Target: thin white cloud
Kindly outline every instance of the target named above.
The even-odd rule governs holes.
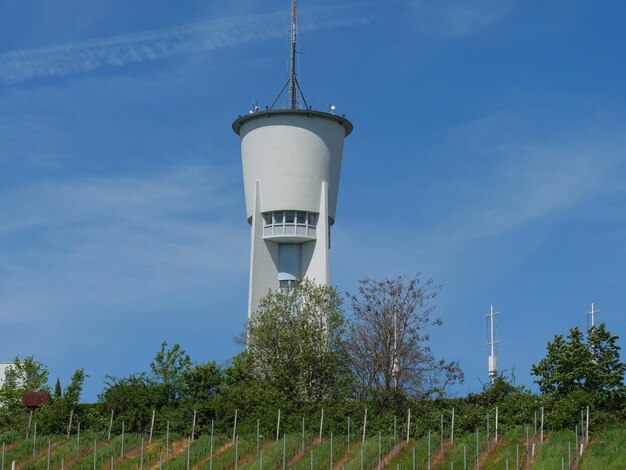
[[[155,305],[188,292],[205,293],[212,280],[226,283],[245,278],[246,262],[247,233],[235,172],[208,166],[172,168],[165,172],[135,176],[89,178],[43,183],[0,194],[0,214],[6,222],[0,231],[0,324],[29,323],[46,321],[60,312],[88,312],[101,305],[128,305],[149,297]]]
[[[270,13],[217,19],[174,28],[122,35],[99,39],[36,49],[21,50],[10,52],[0,55],[0,84],[11,84],[34,78],[49,77],[60,77],[106,67],[117,67],[132,63],[164,59],[177,55],[221,49],[251,42],[268,40],[286,35],[286,13],[283,11]],[[363,11],[354,6],[337,6],[337,7],[314,9],[303,12],[299,27],[300,31],[312,31],[366,23],[370,20]]]
[[[417,18],[416,27],[423,33],[438,35],[446,37],[452,37],[468,35],[484,29],[505,19],[511,11],[513,0],[475,0],[471,1],[459,0],[414,0],[412,5]]]

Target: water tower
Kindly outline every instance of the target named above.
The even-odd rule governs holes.
[[[289,86],[289,105],[279,109],[274,108],[280,97],[275,100],[273,105],[261,110],[257,105],[246,115],[239,117],[232,125],[234,131],[240,135],[247,220],[251,227],[251,242],[248,317],[256,311],[260,300],[270,290],[290,286],[298,276],[307,277],[321,284],[329,284],[329,270],[330,229],[335,220],[344,138],[352,132],[352,125],[345,117],[334,114],[334,106],[326,112],[314,110],[306,103],[295,74],[296,40],[296,1],[292,0],[292,10],[290,75],[283,91]]]

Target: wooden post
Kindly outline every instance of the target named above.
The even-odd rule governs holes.
[[[323,428],[324,412],[324,408],[322,408],[321,415],[320,426],[319,435],[319,439],[321,443],[323,432]]]
[[[71,409],[67,433],[67,438],[69,439],[71,432],[72,423],[73,419],[73,409]]]
[[[149,438],[149,443],[153,442],[152,441],[154,424],[155,420],[155,409],[153,409],[151,421],[150,431]]]
[[[111,439],[111,435],[113,423],[114,411],[112,408],[110,419],[108,431],[108,436],[107,440],[110,441]]]
[[[367,415],[367,408],[365,408],[364,417],[363,428],[362,439],[362,443],[366,442],[365,441],[366,433]]]

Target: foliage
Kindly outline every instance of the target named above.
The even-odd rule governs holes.
[[[341,298],[334,288],[317,284],[306,278],[297,280],[292,287],[269,292],[260,302],[258,309],[249,320],[247,332],[248,347],[254,366],[254,376],[277,389],[290,401],[301,403],[341,396],[349,380],[349,374],[345,332],[345,322]]]
[[[456,361],[446,362],[435,358],[430,347],[428,328],[442,324],[441,319],[433,319],[434,301],[440,289],[431,279],[422,284],[417,275],[409,280],[401,276],[392,279],[376,280],[366,278],[361,281],[358,294],[350,296],[354,318],[350,330],[350,351],[353,369],[357,380],[358,396],[365,398],[375,397],[385,401],[403,396],[415,397],[442,396],[448,384],[463,381],[463,374]]]
[[[62,394],[62,390],[60,380],[61,379],[57,378],[54,389],[54,398],[60,398]]]
[[[532,366],[532,374],[537,377],[536,382],[542,392],[567,410],[575,412],[585,405],[591,405],[595,410],[602,411],[616,412],[623,409],[626,403],[626,388],[624,384],[624,374],[626,370],[626,364],[621,362],[619,352],[620,348],[616,343],[618,337],[610,334],[606,329],[605,324],[591,328],[586,335],[577,327],[571,329],[567,337],[560,335],[555,336],[554,340],[548,343],[546,356],[537,364]]]
[[[182,348],[177,343],[169,350],[165,341],[161,343],[161,348],[150,365],[152,375],[152,379],[158,386],[161,392],[163,401],[169,405],[181,398],[184,385],[184,375],[189,373],[191,366],[191,362],[190,358]]]

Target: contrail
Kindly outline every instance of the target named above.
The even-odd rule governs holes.
[[[177,55],[225,48],[256,41],[262,41],[287,36],[288,23],[286,12],[281,12],[223,18],[167,29],[149,31],[36,49],[17,50],[0,55],[0,84],[11,84],[35,78],[65,76],[77,73],[88,72],[97,68],[122,66],[126,64],[163,59]],[[306,10],[298,29],[303,32],[369,23],[370,19],[355,5]]]

